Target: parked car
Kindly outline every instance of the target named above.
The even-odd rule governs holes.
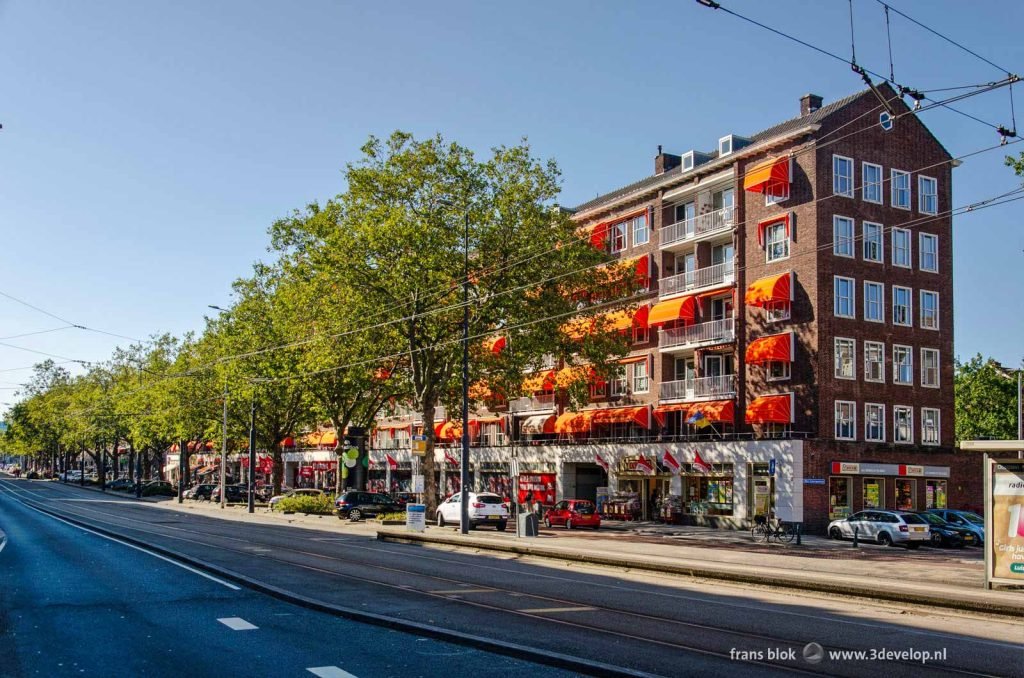
[[[506,529],[509,518],[509,508],[498,495],[490,493],[477,493],[469,492],[468,496],[469,506],[469,530],[481,525],[494,525],[499,532]],[[438,527],[443,527],[448,523],[459,524],[461,519],[461,493],[455,493],[438,506],[436,515]]]
[[[598,529],[601,523],[600,517],[593,502],[588,500],[570,499],[558,502],[545,514],[544,521],[545,526],[550,528],[554,525],[563,525],[568,529],[579,527],[587,527]]]
[[[952,525],[937,515],[926,511],[920,511],[915,513],[929,523],[930,533],[930,542],[932,546],[941,547],[962,548],[968,544],[973,545],[976,539],[973,533],[969,530]]]
[[[846,518],[833,521],[828,526],[828,537],[835,539],[853,539],[856,530],[859,540],[873,541],[886,546],[898,544],[903,545],[910,549],[915,549],[930,540],[929,523],[921,517],[911,512],[883,510],[866,510],[854,514]]]
[[[116,491],[133,491],[135,484],[131,479],[125,477],[114,480],[107,485],[108,489]]]
[[[227,503],[240,503],[248,501],[248,489],[246,485],[236,484],[229,484],[225,486],[225,497]],[[213,485],[210,497],[210,501],[220,502],[220,489],[219,485]]]
[[[400,492],[392,495],[397,503],[403,506],[408,504],[417,502],[417,495],[413,493],[404,492]]]
[[[142,488],[142,496],[175,496],[177,492],[176,488],[168,481],[162,481],[156,480],[145,483]]]
[[[955,527],[966,529],[972,532],[975,537],[974,545],[980,546],[984,546],[984,521],[983,517],[971,511],[950,509],[929,509],[928,512],[937,515]]]
[[[81,470],[77,469],[70,469],[61,473],[59,477],[61,480],[65,480],[70,482],[74,481],[78,481],[82,476]]]
[[[217,488],[217,484],[201,483],[187,489],[183,493],[183,497],[186,498],[196,500],[210,500],[214,491]]]
[[[314,497],[326,495],[324,491],[319,489],[303,488],[299,489],[290,490],[279,495],[272,497],[268,502],[271,510],[273,510],[279,501],[284,498],[299,496],[310,496]]]
[[[340,520],[347,518],[354,521],[367,517],[373,517],[389,513],[405,511],[404,507],[388,495],[380,493],[357,491],[345,491],[335,501],[335,511]]]

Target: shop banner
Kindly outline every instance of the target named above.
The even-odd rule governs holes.
[[[988,564],[987,581],[991,582],[1022,585],[1024,581],[1024,462],[1017,462],[988,460],[986,492],[986,505],[988,510],[985,542],[988,549],[987,558]]]
[[[315,471],[322,472],[335,470],[337,467],[337,461],[313,461],[312,464],[312,469]]]
[[[915,477],[924,476],[950,478],[950,467],[899,464],[861,463],[853,462],[832,462],[832,474],[841,474],[891,476],[911,476]]]
[[[305,478],[312,478],[314,474],[314,470],[312,466],[305,466],[300,468],[299,472],[299,476]]]
[[[517,497],[520,504],[525,503],[527,493],[532,492],[533,500],[548,506],[555,504],[556,488],[556,473],[521,473],[519,477]]]

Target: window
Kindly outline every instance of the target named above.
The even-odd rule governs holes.
[[[610,236],[610,252],[615,253],[624,250],[627,246],[627,237],[628,221],[624,221],[612,226]]]
[[[864,318],[866,321],[879,322],[884,322],[884,284],[876,282],[864,281]]]
[[[909,230],[904,229],[894,228],[892,232],[892,262],[894,266],[909,268],[912,266],[911,261],[911,235]]]
[[[835,377],[843,379],[856,379],[855,356],[855,340],[847,338],[835,338],[834,342],[835,350]]]
[[[834,254],[838,256],[855,257],[854,238],[854,220],[847,217],[834,216]]]
[[[892,320],[895,325],[912,326],[912,289],[893,285],[893,315]]]
[[[633,343],[647,343],[650,339],[650,331],[648,326],[644,325],[634,324],[632,330]]]
[[[883,228],[882,224],[864,221],[863,226],[863,257],[865,261],[869,261],[881,263],[883,260]]]
[[[913,365],[913,354],[912,347],[901,345],[894,345],[893,350],[893,380],[895,384],[899,384],[912,385],[914,382]]]
[[[833,194],[851,198],[854,197],[853,180],[854,163],[852,159],[843,156],[833,155]]]
[[[835,438],[845,440],[855,440],[856,416],[856,403],[849,401],[835,401]]]
[[[920,290],[920,327],[926,329],[939,330],[938,293],[932,291]]]
[[[649,232],[647,216],[645,214],[632,219],[633,243],[634,247],[645,244],[649,241]]]
[[[767,364],[767,381],[780,381],[789,380],[791,377],[790,367],[791,363],[787,361],[769,361]]]
[[[921,385],[927,387],[938,388],[940,379],[939,366],[939,352],[937,349],[921,348]]]
[[[770,181],[765,188],[765,202],[766,206],[786,201],[790,196],[790,183],[787,181]]]
[[[885,408],[884,404],[869,403],[865,403],[865,429],[864,436],[866,441],[881,442],[885,442]]]
[[[765,229],[766,255],[766,260],[769,262],[788,258],[789,254],[790,244],[788,230],[784,221],[781,221],[776,223],[768,225]]]
[[[934,178],[923,176],[919,176],[919,212],[926,214],[937,214],[937,182]]]
[[[622,395],[626,392],[626,380],[623,374],[620,371],[615,377],[610,380],[608,392],[611,396]]]
[[[910,173],[894,169],[891,172],[891,203],[893,207],[909,210],[911,209],[911,198]]]
[[[834,314],[836,317],[855,318],[855,281],[851,278],[836,276],[834,279]]]
[[[681,162],[681,167],[682,171],[687,171],[693,169],[694,165],[694,154],[692,150],[682,155]]]
[[[632,364],[633,377],[632,378],[632,389],[633,393],[645,393],[649,391],[648,366],[647,360],[643,360]]]
[[[862,164],[862,193],[864,201],[880,204],[883,202],[882,195],[882,166],[866,162]]]
[[[874,382],[885,382],[884,355],[885,346],[884,343],[867,341],[864,344],[865,381]]]
[[[938,261],[937,257],[938,241],[938,236],[926,233],[919,233],[919,252],[920,258],[919,263],[919,267],[922,271],[933,272],[938,272]]]
[[[884,479],[878,478],[864,478],[862,483],[863,489],[863,499],[862,501],[864,509],[877,509],[883,507],[884,487]]]
[[[732,135],[721,138],[719,141],[719,155],[722,156],[730,154],[733,150],[733,140]]]
[[[894,505],[896,510],[903,511],[914,511],[916,503],[916,481],[903,478],[898,478],[894,480]],[[905,523],[913,523],[924,522],[924,519],[914,516],[904,516],[903,519]],[[892,522],[897,522],[894,517],[890,517]]]
[[[925,480],[926,496],[926,509],[947,509],[947,481],[943,480]]]
[[[908,406],[902,406],[898,405],[894,407],[894,442],[901,443],[913,443],[913,408]]]
[[[940,445],[939,425],[940,419],[940,410],[935,408],[921,408],[921,442],[925,445]]]
[[[791,316],[791,303],[788,301],[770,301],[765,307],[767,322],[776,322],[789,320]]]

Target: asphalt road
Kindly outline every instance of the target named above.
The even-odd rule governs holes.
[[[571,674],[503,656],[351,621],[299,607],[177,565],[148,553],[59,521],[15,500],[9,491],[0,496],[0,640],[0,676],[217,676],[221,678],[269,676],[435,676],[457,671],[469,676],[486,674],[558,676]],[[12,482],[13,488],[29,487],[28,483]]]
[[[1024,676],[1024,622],[940,613],[836,599],[788,591],[770,591],[578,565],[558,565],[526,558],[383,543],[362,536],[284,526],[242,523],[173,511],[123,498],[42,482],[0,481],[0,527],[31,511],[14,503],[37,507],[157,545],[307,598],[464,634],[471,634],[655,675],[737,676],[798,673],[861,676],[882,672],[887,676],[981,675]],[[810,643],[820,643],[825,656],[818,662],[806,661],[803,650]],[[891,659],[871,659],[880,651],[908,653]],[[421,675],[443,675],[448,672],[423,668]],[[830,653],[863,652],[863,657]]]

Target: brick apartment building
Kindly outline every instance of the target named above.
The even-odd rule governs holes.
[[[712,152],[658,153],[653,175],[578,206],[573,217],[595,245],[634,265],[651,282],[632,318],[623,323],[633,342],[620,379],[592,386],[591,404],[578,412],[567,411],[559,392],[559,363],[526,378],[531,395],[511,402],[500,412],[479,411],[470,424],[474,439],[473,483],[476,488],[508,492],[512,460],[548,503],[571,497],[600,498],[609,513],[742,528],[769,508],[820,533],[830,519],[866,508],[911,508],[980,506],[979,462],[953,446],[953,322],[951,210],[952,157],[890,88],[881,87],[889,112],[870,89],[824,106],[819,96],[801,97],[799,116],[753,135],[723,135]],[[400,461],[394,476],[399,482],[411,472],[407,438],[415,424],[409,417],[381,421],[373,446]],[[441,473],[456,474],[440,448]],[[682,464],[678,473],[664,460],[666,451]],[[441,440],[452,433],[442,424],[437,432]],[[454,491],[450,476],[441,485]]]

